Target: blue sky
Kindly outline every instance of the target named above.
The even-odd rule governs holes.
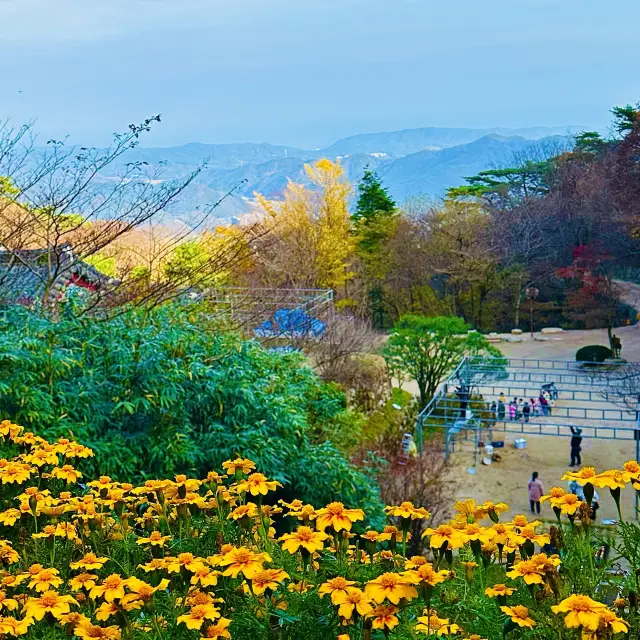
[[[639,0],[555,0],[98,0],[0,0],[0,55],[4,61],[0,115],[20,122],[37,117],[37,127],[44,137],[69,137],[84,144],[103,144],[111,133],[150,114],[161,113],[164,121],[145,142],[153,146],[203,142],[264,141],[317,148],[349,134],[425,126],[485,127],[576,124],[605,128],[610,106],[640,100]]]

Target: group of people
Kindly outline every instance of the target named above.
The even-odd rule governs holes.
[[[530,417],[545,416],[550,416],[555,402],[553,394],[544,388],[538,398],[525,399],[515,397],[508,403],[505,394],[501,392],[497,401],[493,401],[490,407],[490,410],[498,422],[513,421],[518,421],[529,422]]]

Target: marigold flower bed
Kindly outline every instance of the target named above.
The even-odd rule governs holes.
[[[640,491],[640,465],[631,460],[621,469],[598,473],[590,467],[563,476],[584,486],[585,502],[555,486],[546,497],[558,519],[551,528],[522,514],[507,522],[499,520],[508,507],[501,503],[456,502],[456,515],[450,522],[430,527],[428,509],[407,502],[385,508],[390,522],[381,532],[364,529],[365,513],[336,501],[320,509],[300,502],[274,501],[279,485],[257,471],[252,461],[240,458],[223,463],[223,473],[212,471],[202,480],[182,475],[137,486],[103,477],[85,483],[78,467],[93,451],[66,438],[51,443],[5,420],[0,426],[4,457],[0,461],[1,504],[0,521],[0,637],[138,639],[312,639],[436,638],[446,636],[478,640],[504,637],[608,639],[618,636],[638,637],[637,597],[640,556],[640,528],[621,519],[612,545],[620,562],[615,576],[599,550],[602,543],[591,525],[589,502],[595,488],[607,489],[618,506],[625,485]],[[423,523],[424,554],[408,556],[409,526],[417,520]]]

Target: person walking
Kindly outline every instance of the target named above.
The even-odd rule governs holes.
[[[531,513],[535,513],[540,514],[540,500],[544,493],[544,487],[542,481],[540,480],[538,472],[533,472],[530,480],[528,484],[528,489]]]
[[[500,423],[505,421],[505,414],[506,410],[505,403],[499,399],[497,407],[497,419]]]
[[[515,399],[509,403],[509,417],[512,422],[516,419],[516,404]]]
[[[507,401],[504,392],[501,392],[499,396],[498,401],[504,403],[502,404],[506,404]]]
[[[570,463],[570,467],[578,466],[582,464],[581,461],[581,446],[582,438],[581,436],[582,430],[578,428],[571,426],[570,428],[572,435],[570,443],[570,455],[571,459]]]
[[[497,402],[493,401],[490,406],[491,420],[496,422],[497,418]]]
[[[530,415],[531,413],[531,409],[530,405],[528,401],[525,401],[523,405],[522,412],[525,424],[529,422]]]

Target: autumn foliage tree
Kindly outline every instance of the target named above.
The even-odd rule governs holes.
[[[350,218],[348,203],[351,187],[345,177],[341,166],[325,158],[305,167],[311,186],[289,182],[283,194],[282,200],[270,200],[256,193],[260,217],[270,230],[262,241],[257,243],[254,277],[260,284],[275,287],[298,288],[328,288],[344,293],[347,283],[353,278],[352,263],[354,240],[350,233]]]

